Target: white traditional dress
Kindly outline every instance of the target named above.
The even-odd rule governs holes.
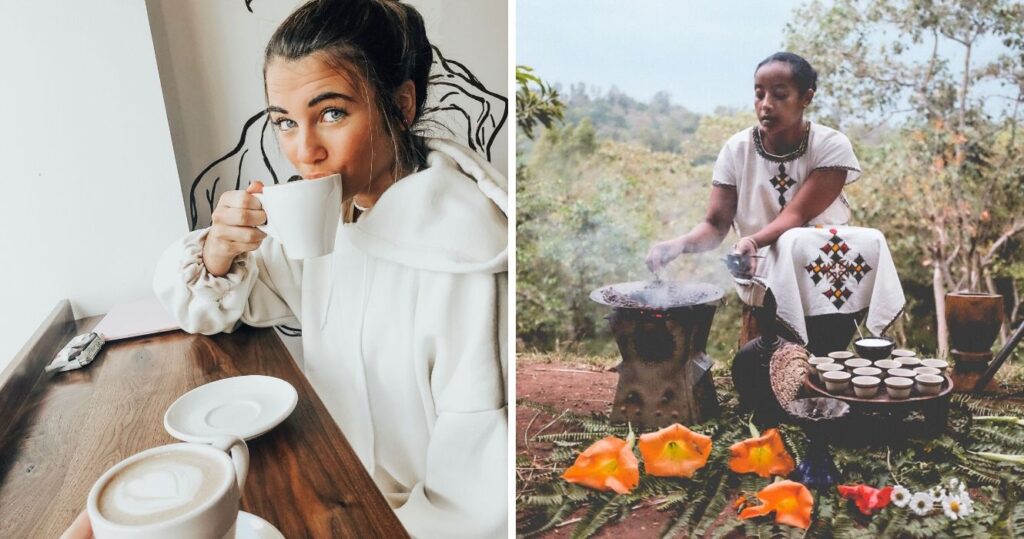
[[[804,317],[841,313],[855,313],[867,309],[867,329],[876,335],[882,334],[902,311],[905,300],[895,267],[883,235],[878,230],[849,226],[851,210],[845,195],[841,194],[822,213],[809,221],[808,226],[789,230],[772,246],[760,248],[757,274],[751,279],[735,279],[741,301],[752,306],[761,306],[767,290],[771,290],[777,304],[777,318],[797,337],[808,342]],[[737,190],[737,209],[733,226],[740,237],[755,234],[775,219],[803,186],[812,171],[827,169],[846,171],[846,185],[860,177],[861,169],[848,138],[837,130],[810,122],[798,150],[784,156],[776,156],[765,151],[756,126],[733,135],[722,149],[714,166],[713,185]]]

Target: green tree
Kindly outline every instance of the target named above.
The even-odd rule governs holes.
[[[1017,133],[1024,90],[1024,5],[1012,0],[838,0],[828,6],[816,0],[800,8],[800,23],[787,25],[787,48],[811,59],[821,75],[816,109],[837,126],[845,122],[886,123],[895,128],[892,136],[862,154],[875,169],[864,168],[869,181],[854,185],[851,194],[868,203],[861,220],[901,239],[910,261],[900,274],[929,272],[937,313],[937,338],[940,355],[948,352],[948,333],[943,315],[945,292],[962,289],[995,291],[993,271],[1011,272],[1020,262],[1019,235],[1024,229],[1024,156]],[[993,115],[995,98],[979,89],[985,84],[1000,83],[1012,90],[1001,110]],[[981,43],[1001,43],[1001,53],[995,60],[979,63],[975,54]]]

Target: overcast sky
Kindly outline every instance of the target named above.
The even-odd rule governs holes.
[[[544,80],[564,86],[580,82],[607,90],[613,85],[631,96],[644,100],[661,90],[667,91],[674,102],[698,113],[712,113],[717,106],[752,108],[752,74],[759,62],[782,47],[784,25],[793,19],[792,12],[802,4],[803,0],[638,0],[630,2],[619,0],[518,0],[516,4],[517,48],[516,63],[532,66]],[[995,57],[982,50],[975,53],[978,58]]]

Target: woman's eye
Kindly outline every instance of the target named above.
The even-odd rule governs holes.
[[[289,119],[285,118],[281,118],[274,121],[274,125],[281,131],[287,131],[295,126],[295,122]]]
[[[324,120],[330,123],[336,122],[342,119],[346,114],[345,110],[339,109],[335,109],[331,108],[333,109],[328,109],[323,112],[322,116]]]

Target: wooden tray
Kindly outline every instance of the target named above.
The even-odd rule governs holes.
[[[891,399],[883,387],[879,388],[878,394],[871,398],[861,398],[854,395],[851,383],[847,392],[843,394],[833,394],[829,392],[811,377],[811,373],[807,373],[804,380],[804,385],[814,396],[831,397],[847,402],[855,409],[878,411],[907,412],[921,409],[944,402],[948,403],[953,387],[953,382],[949,376],[944,375],[944,381],[938,395],[920,395],[912,396],[906,399]]]

